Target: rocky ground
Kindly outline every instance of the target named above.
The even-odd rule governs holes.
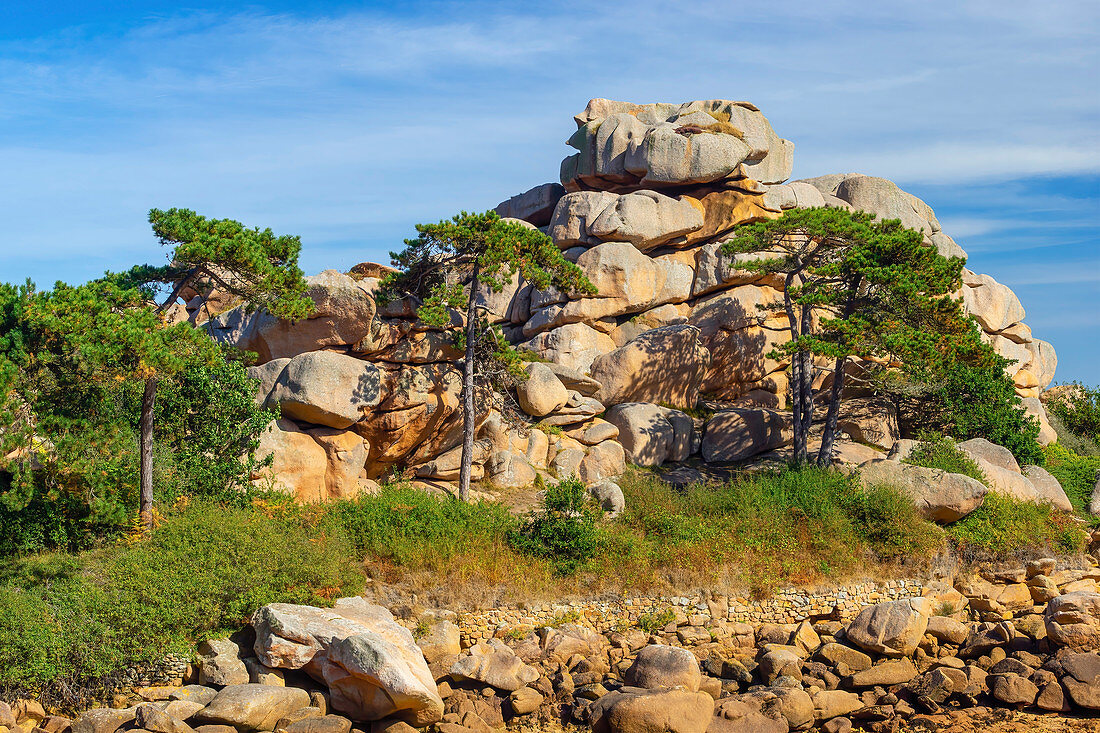
[[[928,589],[924,595],[867,605],[849,622],[822,616],[798,624],[734,623],[715,611],[673,609],[603,633],[570,621],[540,628],[500,628],[492,638],[464,645],[453,613],[434,610],[399,624],[387,610],[358,598],[340,599],[332,610],[276,603],[258,610],[249,626],[231,639],[206,641],[178,684],[120,690],[113,707],[88,710],[73,718],[51,714],[33,699],[0,706],[0,733],[263,733],[274,730],[289,733],[408,733],[415,729],[452,733],[483,733],[504,728],[520,731],[589,730],[606,733],[786,733],[817,728],[828,733],[918,731],[1100,731],[1100,569],[1061,570],[1049,559]]]

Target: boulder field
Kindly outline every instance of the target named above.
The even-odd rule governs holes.
[[[719,100],[640,105],[594,98],[578,116],[558,182],[535,187],[498,205],[498,214],[544,231],[599,289],[593,296],[571,298],[556,291],[536,291],[517,275],[501,292],[480,292],[480,303],[515,345],[537,356],[515,396],[526,425],[486,408],[479,418],[473,477],[487,490],[528,486],[539,475],[551,480],[574,474],[606,496],[628,462],[650,467],[693,458],[718,463],[783,457],[790,440],[787,363],[767,356],[785,337],[786,317],[768,308],[781,300],[781,281],[741,267],[750,255],[725,255],[721,246],[741,224],[779,216],[790,208],[826,206],[865,210],[918,230],[944,255],[965,257],[927,204],[886,179],[848,172],[789,182],[794,150],[752,103]],[[261,452],[274,454],[273,465],[257,478],[311,502],[376,490],[378,480],[399,468],[425,490],[453,493],[460,463],[459,356],[444,333],[416,320],[414,303],[402,301],[380,306],[372,296],[389,267],[365,262],[346,273],[328,271],[306,279],[315,308],[310,318],[293,323],[233,305],[213,317],[203,308],[188,313],[218,340],[258,354],[259,401],[282,411],[261,438]],[[980,457],[989,487],[884,460],[900,439],[895,409],[853,388],[844,403],[836,460],[851,465],[871,463],[866,475],[905,486],[936,520],[950,521],[979,505],[986,489],[1067,507],[1064,492],[1040,470]],[[1015,361],[1007,368],[1027,408],[1043,425],[1042,442],[1054,440],[1039,395],[1052,380],[1057,360],[1051,345],[1033,336],[1018,297],[991,277],[965,270],[959,297],[997,352]],[[703,395],[713,415],[705,420],[688,415]],[[820,365],[817,387],[832,379],[828,366]],[[848,362],[855,379],[861,366]]]
[[[542,627],[498,627],[490,638],[464,642],[453,612],[437,610],[396,621],[389,611],[359,598],[339,599],[331,609],[275,603],[257,610],[249,627],[233,637],[204,643],[184,685],[134,688],[116,697],[118,707],[91,709],[73,719],[48,714],[32,699],[0,705],[0,728],[19,732],[82,733],[150,732],[155,733],[364,733],[430,730],[442,733],[482,733],[495,730],[588,730],[605,732],[749,733],[803,731],[896,731],[903,722],[914,730],[937,730],[929,721],[996,709],[1092,717],[1100,714],[1100,569],[1060,569],[1053,558],[929,586],[924,595],[866,605],[851,617],[828,614],[793,624],[732,622],[720,604],[654,609],[648,620],[597,633],[584,619]]]

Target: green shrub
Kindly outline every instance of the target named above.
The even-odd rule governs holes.
[[[660,612],[655,611],[643,614],[638,619],[637,624],[638,628],[647,633],[652,634],[663,628],[676,619],[675,612],[670,608]]]
[[[966,475],[985,484],[987,479],[976,462],[966,453],[959,448],[952,438],[925,432],[903,463],[938,469],[951,473]]]
[[[1100,470],[1100,457],[1079,455],[1060,443],[1045,447],[1046,469],[1059,481],[1077,512],[1086,515]]]
[[[1086,386],[1075,381],[1068,389],[1063,388],[1048,404],[1048,412],[1053,413],[1071,433],[1078,437],[1086,439],[1094,443],[1100,441],[1100,389]]]
[[[1077,455],[1087,457],[1100,457],[1100,443],[1096,439],[1080,435],[1070,430],[1055,411],[1051,410],[1047,414],[1048,420],[1056,434],[1058,443]]]
[[[508,538],[513,547],[521,552],[551,560],[562,574],[573,572],[579,565],[592,558],[596,554],[602,534],[599,524],[600,510],[596,508],[583,483],[574,476],[546,487],[542,510],[527,521],[524,526],[509,531]]]
[[[338,596],[358,592],[364,583],[348,541],[324,528],[249,508],[231,508],[197,502],[171,514],[149,539],[132,545],[119,545],[79,556],[49,555],[9,561],[0,577],[0,687],[37,691],[64,704],[79,687],[135,663],[157,660],[168,652],[188,652],[197,640],[236,631],[260,605],[278,601],[326,605]]]
[[[1043,552],[1074,553],[1083,550],[1084,536],[1073,516],[1057,510],[1049,505],[1016,500],[998,493],[992,492],[986,495],[983,505],[965,517],[948,526],[948,533],[964,556],[977,557],[992,555],[1001,557],[1022,555],[1026,553]]]

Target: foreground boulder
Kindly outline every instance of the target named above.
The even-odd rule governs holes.
[[[289,604],[270,604],[258,610],[251,621],[256,633],[255,651],[261,662],[271,667],[302,670],[329,687],[332,708],[358,720],[376,720],[392,715],[419,727],[439,721],[443,713],[443,703],[423,655],[409,631],[396,623],[388,610],[357,597],[339,599],[332,610]]]
[[[1048,603],[1044,617],[1047,634],[1050,640],[1058,645],[1074,649],[1100,649],[1100,593],[1085,591],[1077,591],[1056,597]]]
[[[590,720],[593,733],[704,733],[713,719],[714,701],[707,693],[673,689],[639,690],[635,687],[606,694],[595,702],[590,710]]]
[[[244,731],[264,731],[273,730],[276,723],[291,712],[310,705],[309,694],[303,689],[257,684],[240,684],[224,687],[206,707],[194,716],[197,723],[215,725],[229,725]]]
[[[905,657],[913,654],[922,640],[931,614],[931,605],[927,598],[914,598],[881,603],[864,608],[848,626],[847,639],[864,650],[890,657]]]

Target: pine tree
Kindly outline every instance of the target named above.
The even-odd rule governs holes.
[[[166,211],[150,210],[149,221],[160,243],[171,248],[167,266],[138,265],[125,273],[109,275],[105,280],[123,290],[141,292],[153,303],[142,305],[160,319],[188,288],[204,298],[217,291],[237,296],[252,308],[263,308],[280,318],[294,320],[306,317],[312,309],[312,302],[305,294],[306,286],[297,262],[301,244],[297,236],[275,236],[270,229],[248,228],[239,222],[227,219],[207,219],[190,210],[173,208]],[[152,520],[153,482],[152,477],[154,421],[158,380],[172,371],[150,367],[144,377],[140,430],[140,511],[143,522],[149,527]],[[159,302],[155,299],[163,288],[169,292]]]
[[[926,326],[960,309],[950,294],[958,290],[963,262],[960,258],[945,258],[916,231],[904,228],[898,220],[875,221],[875,215],[836,208],[791,209],[778,219],[746,225],[722,248],[726,254],[757,253],[758,257],[739,267],[781,275],[784,279],[783,308],[788,320],[790,339],[769,356],[790,359],[795,463],[808,461],[808,438],[814,415],[814,357],[831,358],[833,378],[828,396],[822,441],[816,460],[819,465],[830,464],[845,381],[845,363],[852,357],[889,362],[901,358],[928,358],[940,345]]]
[[[553,287],[565,293],[592,294],[596,290],[577,265],[567,261],[548,236],[520,222],[502,220],[494,211],[480,214],[463,213],[435,224],[417,224],[417,238],[405,240],[405,250],[390,255],[397,272],[389,274],[380,285],[379,298],[382,303],[411,296],[417,303],[417,317],[427,325],[452,331],[457,347],[464,351],[462,401],[463,411],[463,446],[459,482],[459,499],[468,500],[477,413],[475,397],[479,373],[484,376],[493,362],[517,375],[519,360],[500,330],[490,325],[478,303],[478,294],[490,290],[499,293],[517,272],[538,291]],[[461,326],[452,325],[454,313],[460,314]]]

